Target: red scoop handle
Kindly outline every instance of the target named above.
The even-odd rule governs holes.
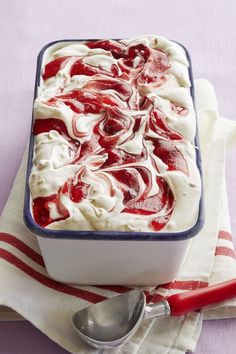
[[[179,316],[195,310],[200,309],[208,305],[211,305],[231,298],[236,297],[236,279],[228,281],[215,285],[191,291],[178,294],[171,295],[167,300],[170,306],[170,311],[171,316]]]

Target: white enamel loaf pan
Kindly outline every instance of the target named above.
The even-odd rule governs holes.
[[[41,227],[34,221],[31,211],[31,200],[28,181],[31,170],[34,151],[34,137],[31,133],[26,181],[24,213],[24,218],[26,225],[37,238],[45,263],[47,271],[52,278],[61,282],[74,284],[101,285],[156,285],[166,283],[175,278],[185,258],[191,238],[195,236],[203,226],[204,219],[202,195],[200,200],[197,221],[191,228],[182,232],[151,232],[97,231],[81,231],[51,230]],[[41,50],[38,57],[35,87],[35,97],[36,99],[41,76],[41,68],[44,54],[53,46],[63,43],[77,42],[82,40],[63,40],[50,43]],[[196,162],[201,175],[201,162],[198,135],[198,129],[195,137],[196,151]],[[188,53],[184,47],[190,65],[189,72],[191,83],[191,94],[194,102],[194,90],[190,58]]]

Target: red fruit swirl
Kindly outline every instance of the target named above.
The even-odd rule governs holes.
[[[144,43],[127,45],[121,42],[110,40],[100,40],[83,43],[90,49],[89,56],[95,50],[104,50],[117,62],[105,70],[101,65],[94,66],[87,64],[82,57],[66,56],[58,58],[46,64],[42,76],[46,84],[48,79],[53,78],[66,67],[69,80],[75,76],[83,77],[84,82],[83,86],[69,90],[61,86],[57,94],[44,102],[46,106],[57,109],[62,106],[71,111],[71,122],[50,116],[34,120],[33,135],[45,134],[53,129],[69,142],[69,147],[74,155],[74,160],[68,164],[90,167],[88,160],[93,156],[97,157],[99,162],[94,161],[91,173],[95,174],[101,170],[106,174],[108,179],[115,181],[117,187],[123,194],[123,208],[120,214],[126,213],[148,218],[150,230],[159,231],[169,222],[175,203],[173,192],[165,179],[160,176],[158,168],[158,158],[167,166],[167,171],[179,171],[187,176],[189,172],[186,160],[176,145],[185,140],[181,134],[170,127],[166,114],[155,103],[152,97],[147,92],[147,96],[139,89],[140,85],[158,87],[163,86],[168,79],[168,71],[171,66],[170,58],[166,52],[149,47]],[[40,226],[45,227],[54,222],[66,219],[70,216],[62,201],[64,197],[68,198],[72,203],[79,204],[90,197],[91,186],[83,182],[81,173],[69,178],[54,194],[43,197],[38,197],[33,200],[33,213],[35,220]],[[170,110],[180,118],[188,114],[188,109],[170,101]],[[135,139],[139,139],[142,131],[142,148],[134,152],[122,146],[128,143],[135,144]],[[147,143],[152,146],[153,156],[149,157],[153,168],[157,169],[155,177],[145,163],[151,150],[147,148]],[[92,124],[90,131],[86,132],[79,130],[81,125]],[[58,213],[58,218],[53,219],[50,212],[52,206]],[[153,185],[158,193],[150,195]],[[97,120],[89,121],[97,114]],[[114,193],[111,187],[110,194]],[[74,132],[72,137],[69,132]],[[135,112],[134,107],[139,109]]]

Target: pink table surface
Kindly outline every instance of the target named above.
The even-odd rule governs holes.
[[[214,84],[218,98],[220,113],[226,117],[236,120],[236,97],[235,93],[236,71],[236,5],[234,0],[223,1],[219,0],[173,0],[161,1],[147,0],[143,1],[115,0],[76,0],[45,0],[39,1],[21,0],[0,0],[0,66],[1,70],[0,89],[0,200],[0,213],[4,206],[21,159],[22,154],[29,135],[36,61],[37,54],[43,45],[56,39],[75,38],[112,38],[132,37],[144,34],[160,34],[183,43],[190,50],[195,78],[206,77]],[[61,354],[66,352],[51,341],[28,322],[0,322],[0,354],[17,354],[40,353]],[[224,353],[231,354],[235,353],[236,339],[236,320],[205,321],[200,339],[195,354]],[[233,234],[236,234],[236,220],[234,216],[236,209],[236,167],[234,163],[235,150],[229,153],[227,176],[228,187],[230,191],[229,198]]]

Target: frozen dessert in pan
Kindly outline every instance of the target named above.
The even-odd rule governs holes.
[[[198,216],[201,187],[201,181],[199,169],[196,163],[196,117],[190,88],[189,63],[185,50],[178,44],[159,36],[150,35],[133,39],[117,40],[99,40],[60,42],[48,48],[44,53],[41,71],[41,80],[34,106],[34,151],[33,164],[29,180],[32,212],[35,221],[42,227],[57,230],[110,230],[152,232],[171,232],[187,230],[195,224]]]

